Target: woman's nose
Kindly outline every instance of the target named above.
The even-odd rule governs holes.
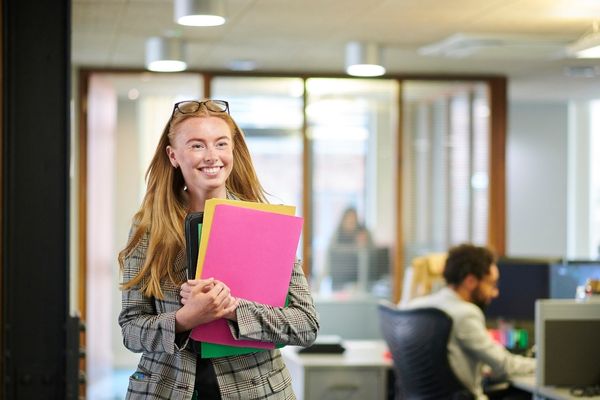
[[[210,146],[209,145],[206,149],[204,156],[206,162],[212,162],[216,161],[216,152],[214,148]]]

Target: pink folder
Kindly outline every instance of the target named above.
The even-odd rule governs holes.
[[[303,218],[222,204],[216,206],[201,277],[206,278],[213,277],[226,283],[231,290],[233,296],[277,307],[284,306],[288,290],[303,222]],[[197,341],[236,346],[270,349],[274,348],[274,343],[234,339],[224,318],[194,328],[191,333],[191,338]]]

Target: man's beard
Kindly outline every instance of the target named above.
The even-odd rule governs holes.
[[[485,311],[489,305],[489,301],[482,295],[479,285],[474,289],[474,290],[471,296],[471,302],[477,306],[483,311],[481,312],[485,312]]]

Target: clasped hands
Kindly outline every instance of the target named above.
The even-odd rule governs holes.
[[[183,306],[177,311],[175,316],[176,322],[176,331],[180,332],[188,330],[198,325],[222,318],[236,320],[236,315],[235,311],[240,301],[231,295],[230,290],[224,283],[213,278],[207,279],[199,279],[189,280],[182,285],[180,290],[181,302]]]

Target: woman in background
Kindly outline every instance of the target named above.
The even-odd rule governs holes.
[[[354,207],[348,207],[343,213],[338,226],[333,237],[332,245],[353,245],[357,247],[366,247],[372,245],[372,240],[370,235],[365,226],[359,223],[357,211]]]

